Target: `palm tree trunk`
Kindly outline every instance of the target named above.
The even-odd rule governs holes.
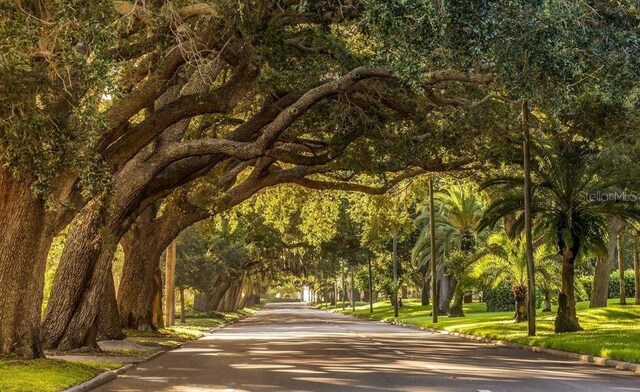
[[[527,287],[523,285],[514,286],[512,290],[514,295],[516,308],[515,318],[515,322],[518,323],[523,322],[528,320],[527,294]]]
[[[555,333],[568,332],[573,332],[582,330],[579,324],[576,312],[575,289],[574,285],[575,269],[575,258],[578,248],[578,240],[574,239],[576,245],[569,249],[563,249],[562,268],[561,277],[562,275],[562,285],[558,300],[558,307],[557,316],[555,322]]]
[[[453,305],[449,311],[449,317],[466,317],[463,310],[464,288],[459,282],[456,286],[454,294],[454,301]]]

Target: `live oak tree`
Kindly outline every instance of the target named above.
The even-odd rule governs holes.
[[[172,13],[165,6],[139,10],[120,4],[118,9],[130,22],[122,40],[132,45],[130,53],[109,53],[118,59],[124,76],[134,66],[133,80],[129,78],[121,81],[125,86],[102,115],[111,127],[104,131],[92,147],[103,158],[115,181],[111,194],[96,197],[91,203],[85,204],[90,198],[82,198],[76,208],[87,204],[71,233],[59,272],[61,277],[55,285],[44,323],[44,336],[47,347],[71,348],[92,343],[97,316],[96,311],[108,273],[108,267],[115,245],[139,213],[162,197],[173,188],[206,171],[220,161],[220,152],[246,159],[261,155],[288,126],[318,101],[348,89],[357,81],[371,77],[389,77],[389,70],[361,68],[337,82],[329,83],[306,92],[293,92],[274,99],[268,95],[263,106],[250,121],[243,121],[234,134],[224,136],[230,139],[206,137],[201,140],[183,140],[191,118],[200,114],[230,112],[254,84],[258,75],[257,57],[251,46],[224,34],[243,33],[233,26],[226,26],[210,6],[185,7]],[[163,28],[162,23],[179,23],[182,30],[195,36],[166,37],[167,32],[176,30]],[[172,55],[153,62],[156,53],[169,50]],[[210,61],[201,53],[211,49],[218,56]],[[207,24],[189,23],[199,16],[212,23]],[[147,35],[152,27],[159,28],[160,37]],[[257,16],[263,18],[277,16],[270,14],[270,10]],[[253,140],[252,144],[240,144],[235,141]],[[78,188],[77,196],[83,196],[85,189]],[[274,23],[282,28],[281,20],[276,17]],[[289,26],[296,23],[290,21],[282,24]],[[69,212],[66,223],[74,214]],[[166,11],[169,21],[163,20]],[[79,287],[87,287],[83,292]]]
[[[238,161],[250,162],[260,156],[267,156],[255,174],[260,175],[271,165],[278,162],[303,166],[295,171],[282,172],[299,177],[292,182],[309,187],[322,189],[367,190],[366,186],[307,178],[335,171],[354,171],[375,173],[400,171],[413,166],[413,170],[398,176],[410,176],[426,169],[441,170],[461,164],[447,162],[421,143],[425,136],[406,126],[393,128],[383,124],[394,117],[403,118],[416,111],[413,103],[406,104],[386,85],[358,87],[359,82],[371,78],[388,79],[392,77],[389,67],[357,67],[340,78],[317,85],[313,80],[303,79],[299,90],[283,94],[262,92],[260,80],[271,89],[291,89],[291,82],[278,79],[281,75],[268,78],[279,57],[257,64],[257,50],[269,51],[274,46],[291,46],[289,40],[261,42],[249,45],[229,39],[238,45],[226,45],[215,59],[197,59],[206,64],[187,71],[185,76],[170,84],[147,111],[146,118],[133,126],[135,133],[151,143],[134,154],[117,145],[106,150],[125,163],[114,166],[114,183],[110,195],[95,197],[78,216],[62,259],[43,325],[45,347],[66,349],[95,345],[96,330],[102,318],[115,319],[100,310],[105,297],[113,304],[114,295],[103,295],[109,276],[109,264],[116,245],[139,215],[175,188],[209,171],[226,166],[225,157],[235,158],[234,167],[243,167]],[[193,120],[196,115],[215,112],[239,117],[203,120],[204,125]],[[384,159],[361,163],[353,159],[361,150]],[[328,99],[315,118],[311,112],[308,123],[303,118],[312,107]],[[257,111],[252,109],[257,103],[249,91],[265,94],[263,104]],[[320,117],[326,121],[313,138],[308,131],[310,124],[317,126]],[[380,153],[396,145],[392,160]],[[341,163],[327,168],[322,166],[344,155]],[[326,69],[315,69],[318,79],[326,78]],[[117,141],[130,146],[128,132]],[[312,51],[313,55],[324,56],[328,53]],[[278,17],[269,21],[280,27]],[[355,59],[346,57],[343,67]],[[335,110],[336,106],[346,106],[347,110]],[[266,12],[257,19],[273,15]],[[300,51],[299,45],[293,45],[293,50]],[[243,26],[236,33],[246,33]],[[389,137],[395,132],[399,133],[397,138]],[[199,137],[193,138],[193,127]],[[289,27],[295,20],[284,23]],[[426,114],[434,109],[427,106]],[[403,144],[408,139],[414,143]],[[272,32],[266,27],[265,34]],[[208,77],[210,84],[203,83]],[[308,51],[302,50],[304,58]],[[392,101],[386,94],[394,96]]]
[[[31,357],[41,356],[39,324],[45,261],[53,237],[73,221],[43,323],[43,338],[48,348],[71,348],[94,345],[98,330],[115,326],[113,314],[98,309],[114,309],[115,297],[109,287],[111,260],[118,242],[149,207],[159,208],[167,195],[207,173],[248,162],[249,166],[308,172],[293,182],[313,188],[368,189],[353,177],[352,171],[369,175],[391,172],[409,176],[420,170],[446,170],[464,163],[458,156],[471,155],[490,138],[475,139],[480,128],[496,117],[495,104],[511,97],[499,90],[497,99],[482,88],[499,74],[480,61],[474,71],[451,69],[451,55],[443,62],[438,53],[427,61],[420,59],[410,71],[425,77],[422,83],[399,84],[390,67],[374,59],[375,44],[386,41],[391,46],[393,37],[373,28],[362,31],[358,22],[366,10],[376,10],[376,2],[283,2],[221,1],[210,3],[151,1],[140,3],[97,1],[90,8],[76,0],[25,0],[2,5],[0,30],[3,34],[0,91],[2,120],[0,187],[4,196],[0,208],[0,283],[1,291],[0,353]],[[621,32],[632,22],[631,7],[620,17],[613,15]],[[617,65],[635,56],[610,57],[608,64]],[[592,68],[587,67],[573,79],[581,80]],[[556,48],[547,41],[540,53]],[[430,50],[438,47],[436,38],[427,45]],[[512,58],[512,53],[502,52],[501,59]],[[340,163],[324,167],[342,155]],[[269,165],[255,160],[273,159]],[[399,69],[407,70],[401,63],[393,62]],[[482,119],[475,110],[484,108]]]

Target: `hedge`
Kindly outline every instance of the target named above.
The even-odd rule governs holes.
[[[515,311],[515,300],[514,295],[510,287],[504,285],[493,289],[484,290],[484,299],[486,303],[488,312]],[[538,290],[536,290],[536,309],[541,306],[543,299],[542,293]]]

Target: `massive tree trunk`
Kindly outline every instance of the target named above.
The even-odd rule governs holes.
[[[68,350],[83,347],[96,347],[98,305],[106,287],[107,277],[111,280],[110,267],[118,242],[137,217],[141,203],[145,200],[147,188],[153,181],[171,162],[163,157],[163,147],[170,145],[172,141],[179,140],[188,126],[188,121],[186,120],[166,128],[163,134],[157,139],[158,143],[148,146],[140,151],[120,168],[115,178],[115,190],[110,198],[97,198],[87,205],[75,219],[76,224],[68,236],[55,278],[43,325],[43,341],[46,348]],[[181,88],[176,86],[155,102],[157,108],[178,97]],[[206,89],[206,84],[199,86]]]
[[[74,225],[67,236],[67,241],[60,260],[52,288],[51,295],[43,323],[42,335],[44,347],[50,349],[70,350],[82,347],[97,348],[96,338],[98,334],[98,316],[100,305],[106,289],[112,282],[111,264],[119,236],[108,223],[104,223],[104,210],[100,202],[89,204],[78,216]]]
[[[598,259],[595,267],[590,304],[590,308],[603,307],[607,306],[608,293],[610,277],[616,262],[616,244],[619,233],[624,226],[624,222],[618,218],[608,216],[606,220],[608,229],[608,241],[607,250],[608,252],[606,260],[602,259]]]
[[[114,278],[107,280],[104,294],[102,297],[100,305],[100,311],[98,314],[97,324],[98,334],[98,340],[118,340],[123,339],[127,336],[123,332],[120,326],[120,319],[119,315],[115,289]]]
[[[160,273],[160,258],[162,254],[162,247],[155,246],[154,233],[149,232],[151,222],[155,217],[155,208],[148,208],[137,220],[133,226],[123,237],[120,242],[125,256],[122,275],[118,297],[118,305],[120,317],[120,325],[124,328],[155,331],[165,323],[158,324],[157,316],[158,286],[157,280]],[[160,303],[162,296],[162,289],[160,281]]]
[[[573,246],[569,247],[559,246],[563,250],[562,259],[562,285],[558,300],[558,309],[555,321],[555,333],[568,332],[573,332],[582,330],[579,324],[576,312],[575,289],[575,259],[578,253],[579,247],[579,239],[573,238]]]
[[[0,355],[14,355],[25,358],[43,357],[40,341],[40,322],[46,262],[46,257],[54,235],[54,231],[47,227],[44,201],[32,195],[29,182],[15,178],[5,168],[0,168]]]
[[[231,284],[229,288],[224,295],[223,299],[218,307],[218,311],[223,312],[232,312],[237,310],[238,298],[241,292],[242,288],[242,277],[238,280],[234,280]]]

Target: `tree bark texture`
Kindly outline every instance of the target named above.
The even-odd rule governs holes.
[[[180,297],[180,315],[181,323],[184,324],[186,323],[185,304],[185,291],[184,287],[180,287],[179,289]]]
[[[527,286],[519,285],[512,288],[513,293],[514,295],[516,311],[515,316],[515,323],[523,322],[528,320],[527,294]]]
[[[111,264],[117,245],[117,240],[104,221],[104,210],[100,202],[88,204],[76,218],[73,226],[67,236],[67,241],[61,257],[52,288],[50,299],[42,326],[43,344],[45,348],[67,350],[85,346],[95,348],[97,332],[97,317],[108,280],[112,280]]]
[[[98,340],[120,340],[126,337],[121,328],[116,295],[114,278],[107,280],[104,294],[101,301],[97,322],[98,336]]]
[[[608,295],[610,276],[615,265],[616,257],[616,244],[618,235],[625,224],[620,219],[613,217],[607,217],[606,221],[608,230],[607,259],[601,259],[597,260],[594,274],[590,304],[590,308],[603,307],[607,306]]]
[[[46,261],[47,254],[54,235],[53,230],[48,227],[44,202],[31,193],[30,184],[27,180],[16,178],[4,168],[0,168],[0,355],[14,355],[24,358],[33,358],[44,357],[40,342],[40,323]]]
[[[573,238],[574,243],[572,247],[566,249],[562,246],[559,248],[563,249],[561,274],[562,280],[561,290],[559,294],[557,315],[555,321],[555,333],[568,332],[573,332],[582,330],[579,324],[576,312],[575,289],[575,261],[579,248],[579,239]]]
[[[238,298],[241,292],[242,288],[242,279],[232,281],[229,288],[224,295],[224,296],[218,307],[218,311],[223,312],[232,312],[237,310]]]
[[[148,208],[137,220],[133,226],[122,238],[121,243],[125,256],[122,275],[118,297],[118,305],[120,317],[120,325],[125,328],[154,331],[163,326],[164,322],[158,325],[156,301],[162,301],[162,281],[158,287],[158,278],[161,274],[160,261],[163,249],[155,246],[154,233],[149,232],[151,228],[149,224],[155,216],[155,208]]]
[[[465,315],[463,310],[463,306],[464,294],[465,291],[461,284],[457,283],[454,290],[454,301],[452,305],[449,310],[449,317],[464,317]]]

